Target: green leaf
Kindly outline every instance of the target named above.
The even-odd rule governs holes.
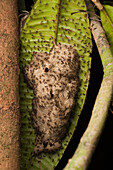
[[[108,40],[111,48],[112,53],[113,55],[113,7],[108,5],[104,5],[105,11],[102,11],[100,12],[102,24],[106,34]]]
[[[90,54],[92,47],[91,35],[90,33],[88,16],[86,10],[86,6],[84,0],[61,0],[63,1],[57,0],[53,0],[49,1],[43,0],[37,0],[31,12],[26,21],[20,36],[21,47],[20,54],[20,92],[21,126],[20,138],[21,146],[21,169],[37,170],[38,169],[44,170],[44,169],[48,170],[53,169],[57,165],[63,154],[73,134],[78,121],[78,119],[84,104],[88,86],[89,80],[89,70],[91,66],[91,61]],[[71,44],[77,51],[80,56],[80,68],[79,73],[80,85],[75,110],[71,117],[70,124],[69,132],[65,138],[62,142],[62,148],[57,151],[58,152],[52,153],[42,153],[39,158],[33,157],[32,159],[32,154],[35,142],[36,135],[30,119],[30,113],[32,110],[33,91],[28,87],[27,83],[24,78],[22,70],[23,67],[29,64],[33,57],[33,52],[49,52],[52,48],[55,41],[62,44]]]

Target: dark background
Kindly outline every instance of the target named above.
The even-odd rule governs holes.
[[[97,95],[100,87],[103,76],[103,70],[101,60],[97,50],[94,40],[93,43],[93,50],[91,55],[92,59],[91,73],[88,91],[87,94],[86,101],[82,112],[80,116],[76,130],[66,150],[64,155],[58,165],[55,169],[56,170],[61,170],[64,168],[68,161],[73,155],[79,143],[80,139],[85,131],[85,129],[86,129],[91,116],[92,111],[95,101]],[[100,138],[99,142],[95,151],[93,155],[92,159],[88,168],[88,170],[113,170],[113,125],[113,115],[109,109],[107,120],[102,134]],[[30,11],[33,4],[33,0],[25,0],[26,10],[29,11]],[[113,0],[109,1],[101,0],[102,3],[107,4],[113,4]],[[98,14],[98,9],[97,12]]]

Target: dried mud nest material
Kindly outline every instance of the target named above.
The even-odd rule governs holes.
[[[73,109],[75,105],[75,98],[78,90],[79,80],[78,76],[79,64],[79,56],[73,46],[69,45],[64,45],[59,43],[59,44],[53,46],[53,47],[49,54],[45,52],[46,53],[34,53],[33,59],[29,65],[24,68],[24,72],[28,83],[34,91],[33,108],[31,116],[33,121],[33,123],[36,133],[36,141],[34,150],[34,154],[38,155],[39,153],[44,152],[51,152],[55,151],[61,147],[61,143],[63,138],[65,137],[68,130],[70,114]]]

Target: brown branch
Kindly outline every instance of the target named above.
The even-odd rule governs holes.
[[[17,0],[0,0],[0,170],[19,170],[19,94],[19,90],[18,86],[19,78],[18,48],[19,44],[18,42],[19,38],[18,29],[18,17]]]
[[[112,21],[108,15],[104,7],[100,2],[99,0],[92,0],[92,1],[99,10],[103,12],[107,19],[113,28],[113,24]]]
[[[92,2],[96,5],[99,10],[103,10],[103,6],[100,2],[99,0],[92,0]]]

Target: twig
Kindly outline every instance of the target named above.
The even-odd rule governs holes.
[[[92,1],[99,10],[103,12],[106,17],[113,28],[113,24],[111,20],[103,6],[100,2],[99,0],[92,0]]]
[[[108,111],[112,95],[113,85],[113,58],[108,42],[106,38],[105,33],[101,26],[101,24],[96,20],[98,19],[95,14],[93,7],[89,0],[86,0],[86,2],[89,10],[90,8],[93,13],[89,14],[91,18],[93,17],[93,21],[92,18],[90,22],[91,33],[92,32],[94,39],[98,48],[99,53],[102,61],[104,72],[104,77],[102,82],[101,87],[97,96],[95,104],[93,110],[90,122],[89,123],[88,127],[85,132],[82,138],[81,139],[77,149],[73,157],[69,162],[66,167],[65,170],[86,170],[88,166],[92,156],[96,147],[106,121]]]
[[[103,10],[103,5],[101,4],[99,0],[92,0],[92,1],[99,10]]]

